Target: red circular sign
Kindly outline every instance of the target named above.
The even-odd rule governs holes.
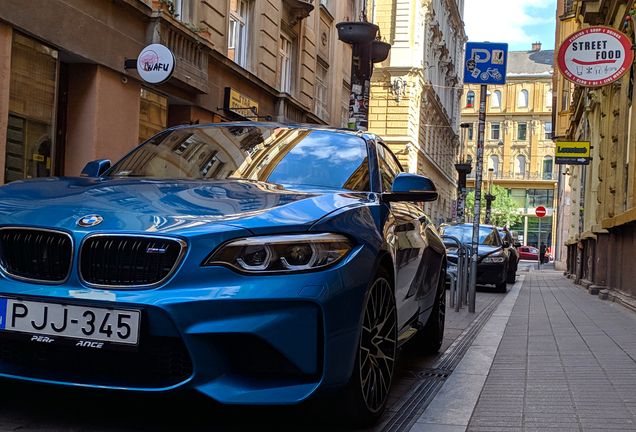
[[[606,85],[617,80],[630,69],[633,59],[630,40],[622,33],[612,28],[596,26],[588,28],[575,32],[564,41],[559,49],[558,60],[558,65],[565,78],[581,86],[594,87]]]
[[[547,212],[545,207],[541,206],[540,206],[535,209],[536,216],[540,217],[544,217],[545,216]]]

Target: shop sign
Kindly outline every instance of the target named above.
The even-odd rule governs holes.
[[[258,112],[259,104],[255,101],[240,93],[230,87],[226,87],[225,92],[224,109],[246,118],[254,118],[258,117]]]
[[[565,142],[557,141],[556,143],[555,160],[556,164],[585,165],[589,164],[590,154],[590,142]]]
[[[173,53],[166,46],[159,44],[151,44],[142,50],[137,60],[137,69],[140,76],[144,81],[153,84],[160,84],[166,82],[173,74],[175,67],[175,58]]]
[[[585,29],[576,32],[567,38],[560,47],[558,57],[558,65],[565,78],[574,83],[582,86],[593,87],[602,86],[614,82],[629,70],[633,60],[633,54],[630,41],[624,34],[611,28],[598,26]]]

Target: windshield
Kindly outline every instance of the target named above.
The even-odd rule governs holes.
[[[163,132],[141,145],[114,165],[105,175],[113,177],[143,177],[155,179],[214,179],[239,178],[273,182],[286,185],[303,185],[363,191],[370,191],[367,150],[366,143],[362,138],[343,132],[331,130],[314,130],[274,127],[234,126],[206,126],[191,128],[184,128]]]
[[[440,228],[440,234],[454,237],[464,244],[472,244],[473,226],[471,225],[459,225],[457,226],[446,226]],[[499,238],[496,231],[490,228],[480,226],[479,231],[479,244],[488,246],[497,247],[500,245]]]

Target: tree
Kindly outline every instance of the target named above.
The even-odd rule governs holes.
[[[492,202],[491,213],[491,224],[502,227],[505,226],[511,226],[521,221],[523,215],[519,212],[517,204],[514,203],[512,199],[508,194],[508,190],[500,186],[493,185],[492,194],[497,198]],[[472,217],[474,213],[474,204],[475,196],[473,191],[467,195],[465,207],[466,209],[466,215]],[[485,216],[486,202],[484,198],[485,193],[482,191],[480,210],[480,222],[485,221]]]

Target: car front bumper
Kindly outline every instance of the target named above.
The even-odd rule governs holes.
[[[141,311],[139,345],[134,349],[99,349],[38,342],[26,334],[0,332],[0,377],[55,384],[143,391],[168,391],[178,389],[194,389],[222,403],[241,404],[291,404],[300,402],[321,389],[327,390],[344,385],[350,377],[355,357],[359,326],[368,280],[361,280],[359,274],[373,274],[374,255],[360,245],[338,266],[318,272],[282,275],[248,276],[223,267],[198,267],[192,271],[183,268],[162,288],[143,290],[103,290],[88,288],[71,278],[63,285],[39,285],[0,277],[0,297],[105,308],[132,309]]]

